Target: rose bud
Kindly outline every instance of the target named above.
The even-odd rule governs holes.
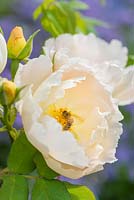
[[[10,36],[7,43],[9,58],[16,58],[24,48],[26,44],[26,42],[25,38],[23,34],[23,31],[21,27],[16,26],[12,31],[11,30]]]
[[[4,79],[1,84],[0,91],[0,100],[2,105],[8,105],[12,103],[15,99],[16,95],[16,87],[15,83],[14,83],[11,81],[6,80]]]

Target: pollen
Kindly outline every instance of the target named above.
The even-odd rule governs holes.
[[[70,110],[69,112],[67,108],[56,108],[56,106],[54,105],[50,105],[47,110],[46,113],[47,114],[51,116],[57,120],[62,126],[64,131],[71,130],[72,126],[74,122],[74,118],[72,113],[71,112]]]

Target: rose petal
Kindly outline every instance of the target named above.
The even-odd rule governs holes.
[[[129,104],[134,103],[134,66],[130,67],[129,67],[123,70],[121,76],[120,80],[118,81],[114,91],[113,94],[113,96],[119,100],[119,105],[125,105]]]
[[[50,39],[45,43],[44,50],[46,53],[46,55],[50,56],[51,60],[54,57],[56,63],[58,58],[58,61],[59,67],[63,64],[63,54],[67,56],[69,57],[67,58],[75,57],[79,57],[88,60],[88,64],[99,64],[105,62],[112,62],[113,64],[117,64],[120,66],[125,66],[127,62],[127,48],[122,46],[121,42],[117,40],[112,40],[111,43],[108,43],[102,39],[101,39],[97,37],[93,34],[92,33],[88,35],[79,34],[73,35],[69,34],[65,34],[61,35],[55,39]],[[58,57],[57,56],[58,53],[62,54],[62,56]],[[61,63],[59,59],[61,57]],[[66,62],[66,58],[64,61]],[[57,68],[57,63],[56,66]]]
[[[42,55],[38,58],[30,59],[28,63],[24,65],[20,64],[17,72],[15,78],[15,83],[20,87],[26,85],[31,85],[32,83],[33,87],[32,90],[35,91],[42,81],[48,77],[52,72],[52,64],[50,60],[47,56]]]
[[[6,42],[2,34],[0,32],[0,73],[4,70],[7,60],[7,49]]]

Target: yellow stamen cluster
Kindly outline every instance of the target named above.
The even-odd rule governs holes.
[[[58,108],[58,109],[54,106],[56,105],[50,105],[47,110],[46,113],[47,114],[51,116],[57,120],[62,126],[64,131],[71,130],[72,125],[74,121],[73,117],[70,111],[69,111],[65,108]]]

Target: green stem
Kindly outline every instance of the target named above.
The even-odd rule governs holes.
[[[33,180],[41,178],[37,176],[25,175],[21,175],[28,179],[32,179]]]
[[[16,139],[18,136],[18,132],[17,131],[10,123],[8,116],[10,108],[11,107],[6,105],[2,107],[4,107],[4,116],[2,120],[3,126],[4,124],[8,132],[13,140],[17,140]]]
[[[5,169],[0,170],[0,177],[4,176],[5,175],[10,175],[8,176],[13,175],[16,174],[11,172],[10,172],[8,168],[3,168]],[[34,180],[37,179],[41,178],[43,177],[35,176],[27,175],[21,174],[17,174],[24,177],[25,177],[25,178]]]

